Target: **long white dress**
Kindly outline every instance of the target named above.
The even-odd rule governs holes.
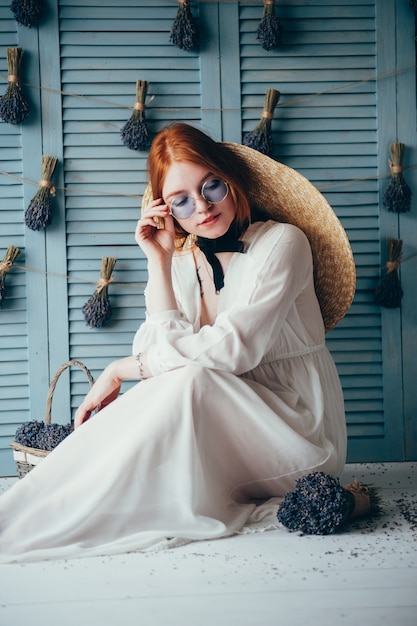
[[[167,540],[200,540],[229,536],[242,530],[256,506],[256,500],[285,495],[299,475],[318,469],[338,476],[345,464],[346,432],[342,391],[334,363],[325,345],[324,328],[313,287],[311,250],[304,234],[294,226],[272,222],[252,224],[244,235],[245,252],[232,255],[218,301],[218,314],[214,325],[199,327],[201,296],[192,253],[179,255],[173,261],[174,290],[182,309],[149,317],[135,335],[133,352],[145,351],[153,377],[138,383],[69,436],[48,457],[0,498],[0,562],[18,561],[116,553],[147,549]]]

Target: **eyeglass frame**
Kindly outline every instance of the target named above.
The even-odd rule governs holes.
[[[196,200],[201,199],[201,198],[210,204],[217,204],[225,200],[229,193],[230,189],[229,184],[224,179],[216,177],[212,177],[205,181],[201,186],[199,196],[195,197],[190,195],[185,194],[182,196],[176,196],[167,204],[170,210],[170,214],[177,220],[183,220],[190,219],[195,213],[197,209]],[[187,217],[178,217],[173,213],[172,208],[172,204],[177,198],[185,198],[193,200],[194,204],[194,211]],[[204,188],[206,185],[215,180],[219,181],[224,184],[226,188],[226,192],[224,196],[219,200],[213,201],[209,199],[204,196]]]

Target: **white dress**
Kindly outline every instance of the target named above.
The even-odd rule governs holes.
[[[167,540],[199,540],[225,537],[241,531],[256,507],[256,500],[285,495],[299,475],[318,469],[338,476],[343,469],[346,451],[346,432],[342,391],[334,363],[325,345],[323,322],[313,288],[311,250],[305,235],[294,226],[272,222],[252,224],[244,235],[245,252],[232,255],[219,298],[216,324],[199,328],[201,297],[192,253],[173,257],[173,285],[182,309],[149,317],[135,335],[133,352],[145,351],[153,377],[138,383],[69,436],[48,457],[0,498],[0,562],[108,554],[147,549]]]

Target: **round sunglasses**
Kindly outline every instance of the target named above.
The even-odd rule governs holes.
[[[211,204],[215,204],[224,200],[227,196],[229,192],[229,188],[227,183],[224,180],[216,178],[211,178],[203,183],[200,190],[200,196],[205,200]],[[173,217],[182,220],[190,218],[196,212],[196,198],[186,195],[174,197],[169,204],[170,212]]]

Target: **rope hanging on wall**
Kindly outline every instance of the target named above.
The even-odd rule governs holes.
[[[398,274],[398,268],[401,261],[402,253],[402,239],[388,238],[386,239],[388,260],[386,264],[386,270],[380,284],[375,291],[375,302],[383,307],[390,308],[400,308],[403,292]]]
[[[83,306],[82,311],[87,326],[94,328],[101,328],[111,317],[112,311],[108,295],[108,286],[113,280],[112,272],[117,259],[112,257],[102,257],[100,277],[94,293]]]
[[[27,103],[23,97],[20,82],[20,67],[23,54],[23,49],[18,46],[13,48],[7,48],[8,79],[8,85],[5,93],[0,99],[0,118],[6,122],[14,125],[23,122],[29,116],[29,108]]]
[[[24,219],[26,226],[32,230],[37,231],[44,229],[51,222],[51,196],[55,196],[55,188],[51,181],[58,159],[52,156],[44,155],[42,158],[42,168],[41,179],[38,184],[38,190],[26,209]]]
[[[0,263],[0,306],[1,308],[5,295],[5,285],[6,277],[16,258],[20,254],[20,249],[10,244],[7,249],[6,253],[3,259]]]
[[[187,51],[197,51],[199,47],[199,34],[196,22],[193,17],[190,5],[188,0],[178,0],[178,9],[176,17],[171,27],[169,40],[172,44],[181,49]]]
[[[37,24],[40,18],[42,10],[42,4],[41,0],[12,0],[10,8],[13,13],[15,18],[18,23],[29,28]]]
[[[391,158],[388,161],[391,173],[391,180],[384,194],[383,199],[384,204],[389,211],[399,213],[408,212],[411,207],[411,190],[404,179],[403,174],[403,166],[402,166],[405,149],[405,144],[398,142],[389,145]]]
[[[277,16],[275,8],[275,0],[264,0],[263,15],[257,30],[257,38],[260,42],[263,49],[269,51],[279,46],[281,42],[282,28]]]
[[[130,149],[144,151],[149,147],[150,143],[148,131],[145,119],[145,102],[149,86],[149,82],[144,80],[136,80],[136,100],[133,112],[130,118],[126,123],[121,130],[121,136],[123,144]]]
[[[273,153],[273,144],[271,128],[271,124],[275,108],[280,98],[280,92],[272,88],[268,88],[266,91],[264,103],[264,108],[260,120],[254,130],[244,138],[243,144],[256,150],[271,157]]]

